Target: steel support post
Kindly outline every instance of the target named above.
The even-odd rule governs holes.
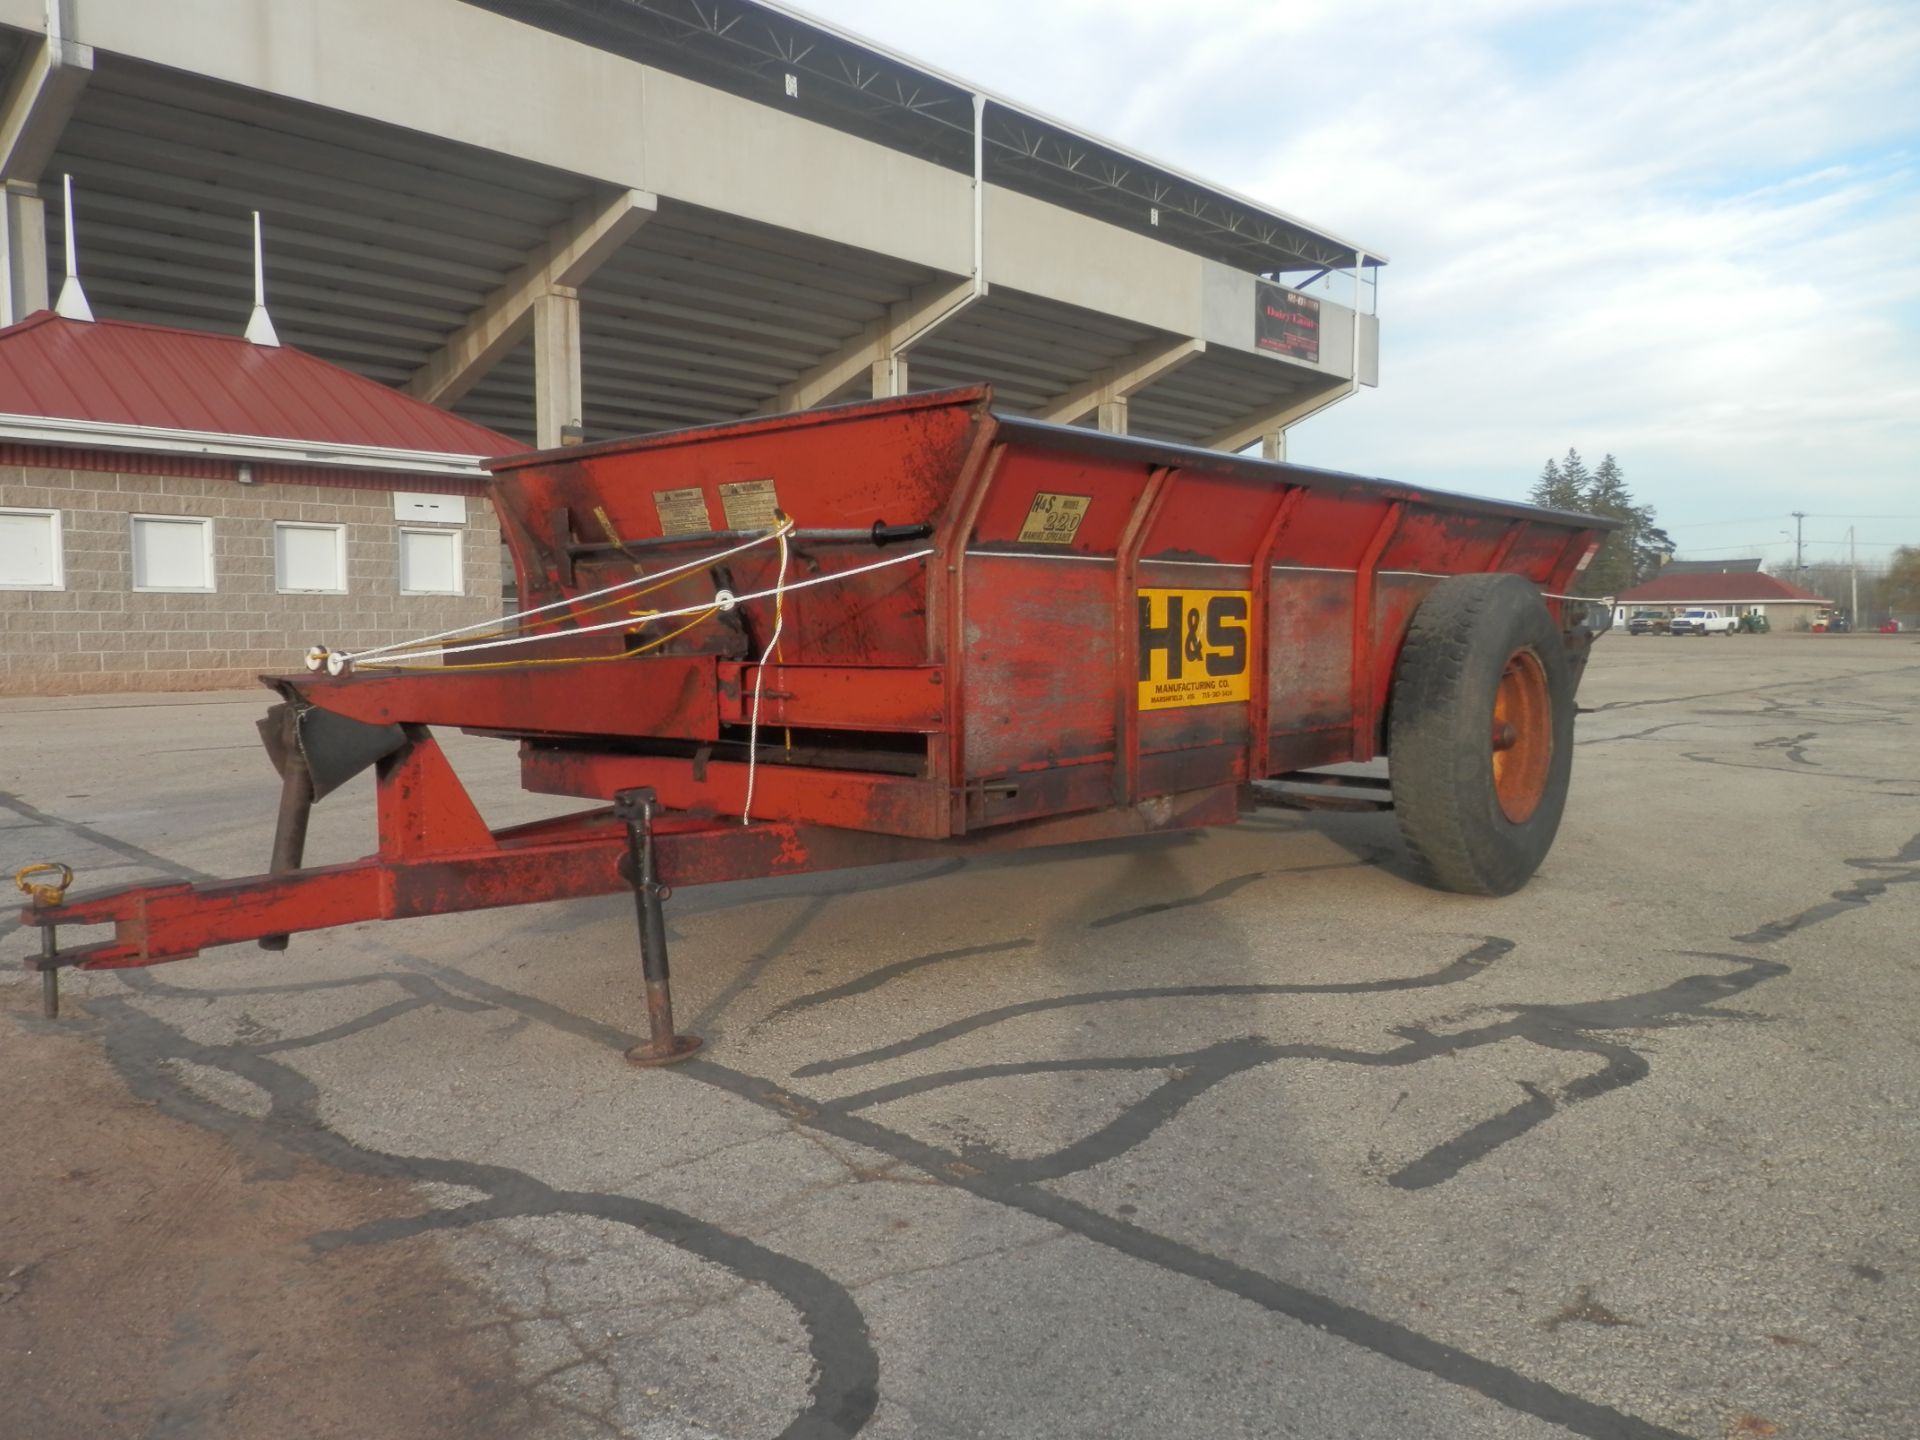
[[[653,824],[657,809],[656,791],[645,787],[622,791],[615,797],[614,814],[626,827],[628,853],[625,868],[635,896],[650,1038],[626,1052],[628,1061],[639,1066],[663,1066],[685,1059],[701,1047],[700,1037],[675,1033],[663,904],[671,891],[659,881]]]

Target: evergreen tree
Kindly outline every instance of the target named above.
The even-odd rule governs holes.
[[[1588,513],[1618,521],[1622,526],[1608,535],[1582,579],[1585,592],[1597,595],[1615,595],[1633,584],[1635,577],[1635,557],[1640,529],[1650,518],[1633,501],[1615,457],[1609,453],[1589,478],[1579,508]]]
[[[1623,515],[1631,505],[1631,496],[1626,486],[1623,474],[1614,456],[1608,452],[1590,478],[1587,493],[1596,513]]]
[[[1633,580],[1635,584],[1643,583],[1655,577],[1674,553],[1676,545],[1668,533],[1654,523],[1655,514],[1653,507],[1640,507],[1641,521],[1636,531],[1633,549]]]
[[[1548,460],[1529,497],[1536,504],[1620,521],[1620,529],[1610,533],[1579,581],[1583,594],[1614,595],[1654,576],[1675,548],[1670,536],[1656,525],[1654,508],[1636,504],[1617,459],[1609,452],[1591,473],[1577,450],[1570,447],[1563,461]]]
[[[1531,503],[1544,507],[1566,510],[1579,509],[1581,497],[1578,487],[1570,482],[1554,459],[1549,458],[1530,492]]]
[[[1590,493],[1593,479],[1577,449],[1570,447],[1565,458],[1560,464],[1562,479],[1570,494],[1583,499]]]

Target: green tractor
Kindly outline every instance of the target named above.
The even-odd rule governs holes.
[[[1741,633],[1754,634],[1765,634],[1770,632],[1770,625],[1764,614],[1751,612],[1740,617],[1738,629]]]

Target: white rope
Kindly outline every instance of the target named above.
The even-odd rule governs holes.
[[[774,589],[775,616],[773,629],[756,668],[753,702],[750,719],[749,750],[749,765],[742,818],[742,825],[751,825],[751,812],[756,783],[761,701],[766,667],[776,653],[784,623],[784,600],[789,554],[789,549],[784,530],[779,533],[780,562]]]
[[[479,631],[491,629],[670,578],[675,575],[709,566],[785,535],[795,524],[790,518],[776,529],[718,553],[592,591],[510,614],[495,620],[486,620],[425,636],[345,654],[340,658],[349,663],[372,663],[369,658],[400,650],[408,650]],[[540,639],[573,632],[547,632],[524,639]]]
[[[464,645],[407,651],[400,654],[364,652],[360,657],[346,657],[350,662],[370,665],[397,665],[532,643],[555,638],[579,636],[616,628],[628,628],[699,614],[715,608],[715,600],[673,610],[652,612],[570,630],[509,637]],[[764,599],[818,585],[831,583],[892,566],[925,558],[935,553],[932,547],[760,591],[733,597],[735,604]],[[768,539],[780,538],[769,534]]]

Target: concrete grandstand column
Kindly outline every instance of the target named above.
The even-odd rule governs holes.
[[[0,325],[10,325],[51,304],[47,276],[45,206],[38,187],[48,162],[93,71],[93,49],[63,37],[64,7],[56,3],[45,12],[49,28],[46,37],[28,41],[10,75],[0,78],[0,179],[6,186],[0,202]]]
[[[848,341],[782,387],[767,408],[772,411],[804,409],[843,398],[866,374],[872,396],[906,392],[907,356],[899,349],[979,297],[972,279],[955,282],[935,281],[914,291]]]
[[[484,301],[417,372],[406,388],[414,397],[449,408],[526,338],[537,301],[557,287],[573,292],[658,212],[658,198],[647,192],[624,190],[607,199],[582,201],[567,221],[554,227],[544,243]]]
[[[1262,458],[1269,461],[1284,462],[1287,457],[1287,433],[1285,428],[1275,428],[1266,432],[1262,437]]]
[[[1278,407],[1256,412],[1204,439],[1201,443],[1207,448],[1237,453],[1259,441],[1265,456],[1271,443],[1279,452],[1268,458],[1285,459],[1285,430],[1355,393],[1359,387],[1356,381],[1326,380],[1315,388],[1297,386],[1286,402]]]
[[[0,203],[0,326],[12,325],[37,310],[47,309],[50,304],[47,261],[44,201],[31,183],[9,180]]]
[[[536,445],[545,450],[579,438],[583,412],[579,293],[575,288],[555,285],[533,298],[533,320]]]
[[[1034,418],[1062,424],[1073,423],[1093,413],[1101,429],[1110,433],[1127,433],[1127,403],[1130,397],[1205,354],[1207,343],[1197,338],[1152,341],[1085,381],[1060,394],[1034,412]]]
[[[907,393],[910,387],[909,376],[909,358],[903,354],[896,354],[875,361],[871,367],[871,394],[873,398],[883,398]]]

